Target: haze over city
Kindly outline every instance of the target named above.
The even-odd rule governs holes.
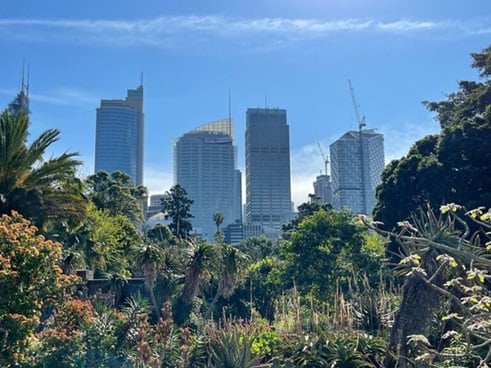
[[[138,87],[143,72],[145,124],[145,164],[144,183],[152,193],[163,192],[172,186],[172,141],[196,126],[229,116],[228,94],[231,93],[231,115],[235,122],[235,139],[239,149],[239,169],[244,169],[245,110],[251,107],[279,107],[287,110],[291,149],[292,197],[297,206],[313,191],[312,182],[324,167],[318,144],[326,148],[348,129],[356,129],[357,125],[347,81],[352,80],[361,115],[366,117],[367,128],[375,128],[385,136],[386,161],[403,156],[414,141],[439,129],[431,114],[421,105],[422,100],[438,101],[456,89],[457,80],[479,78],[470,67],[470,53],[486,48],[491,32],[491,5],[487,0],[462,3],[411,1],[303,1],[272,0],[240,2],[214,1],[189,1],[172,3],[122,1],[66,3],[7,0],[3,2],[0,18],[0,42],[3,56],[0,62],[0,105],[6,106],[20,89],[23,59],[29,64],[32,130],[33,137],[49,128],[59,128],[62,134],[55,148],[57,152],[78,151],[84,164],[80,175],[92,174],[94,168],[95,112],[101,99],[124,98],[127,89]]]

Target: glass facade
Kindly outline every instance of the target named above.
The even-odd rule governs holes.
[[[331,181],[329,175],[318,175],[315,182],[313,183],[315,196],[319,198],[320,202],[323,204],[328,204],[326,203],[332,204],[332,194]]]
[[[233,144],[233,122],[229,119],[225,119],[203,125],[186,133],[174,142],[174,183],[180,185],[187,190],[188,198],[194,201],[191,210],[194,218],[190,219],[194,230],[208,240],[212,240],[216,231],[216,226],[213,220],[213,214],[218,211],[224,215],[223,227],[241,220],[241,199],[240,172],[236,168],[236,148]]]
[[[340,209],[346,207],[356,213],[365,214],[371,214],[376,202],[375,191],[377,186],[381,180],[381,174],[384,168],[384,142],[383,135],[372,130],[363,130],[361,135],[359,131],[349,131],[330,145],[332,192],[332,204],[335,209]]]
[[[144,125],[143,102],[143,85],[133,90],[129,89],[125,100],[101,100],[100,106],[96,111],[96,137],[95,160],[95,171],[106,171],[110,173],[117,171],[121,171],[129,175],[137,185],[143,185],[143,145]]]
[[[257,108],[247,110],[246,117],[245,149],[246,157],[246,224],[258,224],[262,225],[264,232],[274,237],[279,234],[282,225],[292,214],[290,167],[289,130],[286,111],[282,109]]]

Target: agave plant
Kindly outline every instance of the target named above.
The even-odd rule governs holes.
[[[234,323],[226,323],[225,326],[217,329],[213,328],[210,332],[210,338],[208,346],[211,366],[217,368],[247,368],[258,367],[262,357],[255,355],[252,351],[252,347],[257,335],[249,325],[245,325]]]

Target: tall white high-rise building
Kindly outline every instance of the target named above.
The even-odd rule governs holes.
[[[96,111],[96,136],[95,159],[95,171],[106,171],[110,173],[117,171],[121,171],[129,175],[136,185],[143,185],[143,179],[144,122],[143,103],[143,86],[141,85],[136,89],[128,89],[126,99],[105,99],[101,100],[100,106]]]
[[[190,219],[194,231],[211,241],[216,231],[216,226],[213,220],[213,213],[220,212],[224,217],[223,227],[241,220],[241,182],[240,173],[237,169],[237,149],[233,143],[233,121],[229,119],[223,119],[200,126],[186,133],[174,142],[174,183],[182,186],[187,192],[188,198],[194,201],[190,211],[194,217]]]
[[[287,223],[292,214],[290,164],[289,133],[289,127],[287,123],[287,114],[285,109],[256,108],[247,110],[246,117],[245,151],[246,157],[246,224],[260,224],[267,236],[274,237],[279,235],[282,224]]]
[[[375,190],[381,179],[381,174],[384,168],[384,139],[382,134],[376,132],[372,129],[357,131],[348,131],[337,140],[330,145],[331,171],[333,207],[339,209],[346,207],[356,213],[365,214],[371,214],[376,202]]]

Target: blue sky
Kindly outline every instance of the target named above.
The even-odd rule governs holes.
[[[228,116],[228,91],[231,91],[236,143],[239,147],[239,167],[244,168],[245,109],[265,105],[287,109],[290,134],[293,199],[297,205],[305,201],[315,178],[324,167],[317,143],[326,148],[346,131],[357,127],[347,79],[352,81],[361,112],[369,127],[385,134],[386,161],[403,156],[413,142],[427,134],[438,131],[438,125],[421,103],[425,100],[437,101],[456,90],[458,80],[479,78],[471,67],[470,52],[478,52],[491,44],[491,0],[452,1],[436,0],[247,0],[115,1],[2,0],[0,15],[0,106],[6,106],[19,90],[23,57],[30,65],[31,133],[34,137],[49,128],[61,129],[61,138],[52,152],[77,151],[84,162],[81,175],[92,174],[94,162],[95,111],[101,98],[124,98],[127,89],[138,87],[143,72],[145,93],[145,182],[151,193],[163,192],[172,186],[172,140],[199,125]]]

